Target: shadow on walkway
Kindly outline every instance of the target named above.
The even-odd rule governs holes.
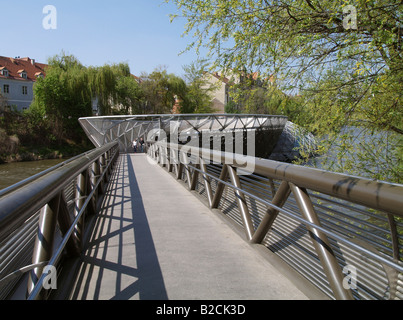
[[[125,300],[133,299],[148,300],[167,300],[168,298],[161,270],[135,173],[132,162],[133,158],[128,154],[119,158],[115,172],[105,196],[100,212],[97,217],[89,242],[86,246],[85,251],[71,298],[73,300],[104,300],[108,299]]]

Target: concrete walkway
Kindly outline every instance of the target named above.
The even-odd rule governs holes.
[[[115,172],[86,250],[72,294],[71,299],[102,300],[108,299],[129,300],[244,300],[308,299],[294,285],[254,250],[237,234],[163,169],[156,165],[144,154],[121,154]]]

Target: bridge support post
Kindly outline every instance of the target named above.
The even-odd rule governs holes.
[[[181,162],[183,161],[183,164],[186,175],[188,185],[189,189],[191,188],[192,184],[192,179],[189,164],[184,153],[180,153],[179,156],[179,157],[182,156],[183,160]]]
[[[173,150],[170,148],[168,148],[167,155],[167,170],[168,172],[172,172],[173,170],[172,158],[172,154]]]
[[[211,208],[215,209],[218,208],[220,202],[225,186],[223,183],[219,182],[218,183],[214,196],[212,203]],[[228,165],[224,164],[221,171],[219,179],[222,181],[225,181],[228,177]]]
[[[235,196],[236,197],[240,213],[242,218],[247,239],[249,242],[252,238],[254,233],[254,229],[252,220],[248,209],[245,197],[241,190],[237,190],[242,188],[240,180],[234,168],[229,165],[228,164],[228,169],[230,178],[232,183],[237,189],[234,190]]]
[[[79,174],[77,178],[75,201],[75,203],[74,216],[78,216],[79,213],[85,202],[86,192],[86,186],[88,174],[88,173],[87,169],[85,171]],[[84,229],[84,213],[80,218],[80,219],[76,226],[75,233],[75,234],[78,239],[80,243],[80,248],[82,245],[82,241]]]
[[[195,190],[197,185],[199,172],[198,170],[194,170],[193,172],[192,179],[191,183],[190,190],[193,191]],[[199,164],[195,164],[195,168],[197,169],[201,167],[200,166]]]
[[[252,238],[251,243],[261,243],[278,215],[278,210],[273,208],[269,208],[263,218]],[[281,184],[272,201],[272,204],[278,207],[282,207],[288,198],[291,192],[288,182],[284,181]]]
[[[106,166],[106,162],[105,155],[102,155],[98,161],[97,163],[98,167],[98,169],[97,167],[99,177],[102,177],[104,171]],[[101,182],[99,188],[100,186],[99,193],[104,193],[105,180],[107,179],[103,178]]]
[[[32,261],[32,265],[38,265],[50,260],[52,253],[55,231],[60,203],[60,194],[59,194],[42,208],[40,214],[38,231],[35,243]],[[28,281],[27,296],[29,296],[37,284],[43,273],[45,265],[34,269],[30,273]],[[41,292],[37,297],[38,300],[43,299],[43,293]]]
[[[64,195],[63,192],[61,194],[59,210],[58,219],[60,230],[64,236],[68,231],[73,222],[73,219],[71,219],[66,200]],[[72,235],[69,239],[66,246],[66,250],[68,255],[71,256],[79,256],[81,252],[80,248],[80,244],[78,240],[75,236],[76,235]]]
[[[212,203],[213,199],[211,186],[209,177],[207,175],[203,174],[203,178],[206,191],[207,195],[208,203],[209,201],[209,206],[212,207]],[[207,167],[204,160],[201,157],[200,160],[200,165],[201,169],[203,172],[207,172]]]
[[[354,300],[354,299],[350,290],[343,287],[343,274],[341,268],[338,263],[332,250],[326,235],[312,227],[308,226],[308,228],[313,244],[321,262],[328,280],[336,299],[341,300]],[[302,215],[307,221],[316,225],[320,226],[320,222],[311,201],[306,189],[298,187],[292,183],[289,183],[291,189],[294,195],[299,208],[300,208]]]

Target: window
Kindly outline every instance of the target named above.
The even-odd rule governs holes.
[[[3,90],[4,93],[7,94],[9,93],[9,85],[4,85]]]
[[[18,73],[22,78],[27,79],[27,74],[25,70],[19,70]]]
[[[27,86],[23,86],[22,89],[22,93],[23,95],[27,95],[28,93],[28,91],[27,88],[28,90]]]
[[[9,75],[9,73],[7,69],[3,69],[1,73],[3,76],[8,77]]]

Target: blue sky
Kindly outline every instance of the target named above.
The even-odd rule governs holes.
[[[169,17],[169,13],[178,13],[175,5],[171,3],[167,4],[160,0],[120,0],[116,1],[74,0],[17,0],[0,0],[0,10],[1,14],[0,25],[1,34],[0,49],[0,56],[17,57],[29,57],[46,64],[48,58],[64,51],[77,57],[80,62],[87,66],[98,66],[115,63],[124,62],[128,63],[133,74],[140,75],[142,71],[150,73],[159,66],[166,66],[168,72],[183,76],[183,65],[189,64],[197,59],[196,55],[191,52],[179,55],[192,40],[188,37],[182,37],[186,21],[177,19],[172,24]],[[46,30],[42,23],[47,14],[43,14],[43,8],[47,5],[53,5],[57,11],[57,25],[55,30]]]

